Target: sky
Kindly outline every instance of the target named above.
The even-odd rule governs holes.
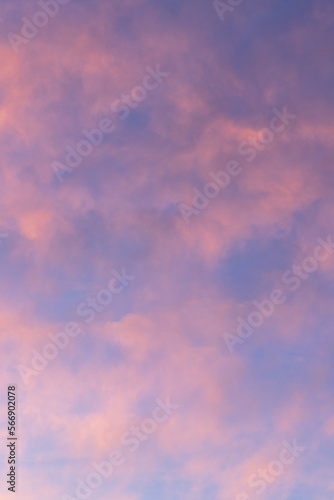
[[[334,240],[333,219],[334,5],[332,0],[69,0],[0,0],[0,144],[0,243],[1,471],[0,500],[12,497],[5,479],[8,472],[7,387],[16,386],[16,434],[15,495],[20,500],[111,500],[326,500],[333,497],[334,389],[333,356]]]

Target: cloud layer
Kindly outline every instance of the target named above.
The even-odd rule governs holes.
[[[333,298],[334,254],[320,264],[252,334],[230,354],[223,333],[237,334],[238,317],[246,318],[274,289],[283,288],[282,275],[313,255],[319,239],[333,238],[333,110],[334,104],[332,55],[334,10],[330,0],[304,0],[243,2],[221,21],[211,2],[144,0],[65,1],[33,38],[13,49],[7,33],[22,36],[23,17],[31,21],[41,5],[30,0],[13,2],[2,0],[0,97],[1,185],[0,233],[9,234],[0,240],[0,337],[2,357],[1,387],[18,386],[19,499],[75,497],[77,482],[93,472],[92,463],[104,461],[115,450],[122,450],[127,460],[88,497],[98,500],[154,500],[255,499],[257,489],[248,480],[278,458],[285,444],[296,440],[305,450],[272,481],[265,480],[265,498],[327,500],[334,490],[331,459],[334,434],[333,379]],[[159,400],[168,398],[179,407],[133,452],[122,445],[122,436],[151,416]],[[97,129],[105,118],[113,128],[71,172],[63,171],[60,183],[52,166],[54,161],[66,165],[65,156],[87,138],[82,131]],[[234,159],[242,170],[203,208],[194,207],[194,189],[199,192]],[[33,360],[56,335],[75,322],[82,329],[40,369]],[[270,127],[274,108],[283,113],[284,107],[296,118],[264,145],[262,130]],[[95,298],[93,322],[77,312],[82,303]],[[239,151],[242,143],[255,148],[256,156],[252,161]],[[179,204],[197,208],[186,224]],[[123,269],[135,279],[109,283]],[[156,73],[145,81],[155,89],[140,92],[149,67]],[[107,305],[110,286],[124,287]],[[24,380],[17,369],[21,364],[33,371]],[[1,415],[6,415],[6,398],[3,390]],[[1,498],[7,498],[6,484],[1,484]],[[169,74],[159,81],[159,71]]]

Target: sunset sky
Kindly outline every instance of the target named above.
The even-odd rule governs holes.
[[[7,386],[17,386],[17,500],[330,500],[334,494],[334,370],[333,366],[334,232],[333,162],[334,106],[334,0],[233,0],[227,1],[177,0],[0,0],[0,128],[1,132],[0,233],[1,471],[0,500],[14,497],[7,489]],[[94,465],[109,462],[115,457],[113,473],[104,478]],[[139,426],[142,437],[132,437]]]

